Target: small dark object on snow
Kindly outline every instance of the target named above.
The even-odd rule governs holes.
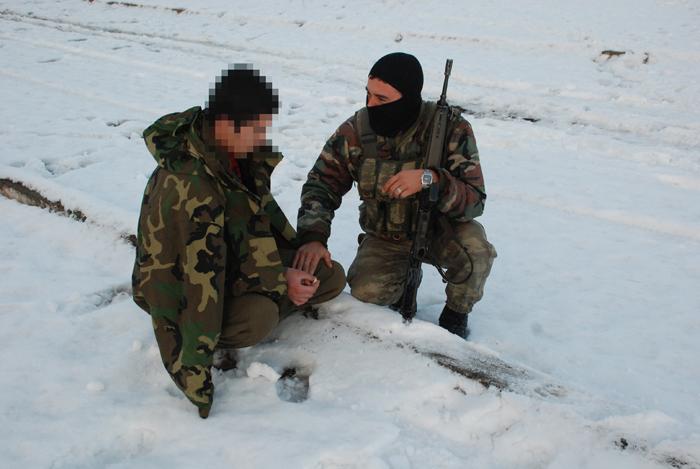
[[[603,50],[600,55],[606,55],[608,60],[613,57],[622,56],[620,55],[624,55],[627,53],[625,51],[607,50]]]
[[[629,444],[625,438],[620,438],[620,440],[619,441],[615,441],[615,445],[624,450],[629,446]]]
[[[276,383],[276,390],[279,398],[284,401],[296,403],[305,401],[308,397],[309,387],[309,376],[305,375],[299,374],[296,368],[286,368]]]

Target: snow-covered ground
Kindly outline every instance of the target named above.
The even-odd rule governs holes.
[[[137,467],[444,468],[700,468],[700,161],[700,4],[693,1],[382,1],[303,0],[275,2],[145,0],[122,2],[64,0],[0,1],[0,179],[17,180],[89,218],[86,224],[0,197],[0,341],[4,357],[0,383],[0,467],[15,468]],[[228,63],[247,62],[257,65],[279,90],[282,105],[271,136],[286,157],[273,176],[273,193],[293,221],[304,179],[329,133],[364,103],[366,73],[377,57],[396,50],[411,52],[421,60],[426,76],[425,97],[434,99],[439,92],[445,58],[454,58],[449,101],[466,108],[480,148],[489,197],[482,222],[499,253],[483,298],[470,318],[472,335],[466,343],[434,325],[444,299],[438,275],[426,270],[417,321],[405,327],[394,312],[357,302],[346,293],[323,307],[319,321],[295,316],[283,321],[268,341],[243,352],[239,370],[216,374],[216,399],[210,418],[202,421],[163,371],[148,318],[127,296],[134,249],[119,236],[134,232],[142,190],[154,164],[138,135],[159,115],[203,104],[213,79]],[[436,364],[430,353],[510,364],[507,389],[488,388]],[[334,223],[330,247],[334,257],[347,267],[355,254],[358,195],[349,193]],[[281,401],[275,392],[275,375],[290,363],[311,372],[309,399],[301,404]],[[604,50],[625,51],[625,55],[603,55]]]

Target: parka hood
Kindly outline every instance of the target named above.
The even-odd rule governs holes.
[[[214,147],[212,136],[201,107],[195,106],[182,112],[168,114],[160,118],[143,131],[143,137],[148,149],[160,167],[176,173],[190,173],[195,172],[204,164],[210,172],[224,179],[230,179],[228,156]],[[282,155],[270,148],[262,148],[255,151],[250,159],[271,173],[274,168],[282,159]]]
[[[179,165],[176,163],[186,155],[188,135],[192,130],[194,122],[198,120],[198,116],[202,114],[200,107],[193,107],[183,112],[168,114],[160,118],[144,130],[142,134],[148,149],[160,167],[170,170],[176,170]]]

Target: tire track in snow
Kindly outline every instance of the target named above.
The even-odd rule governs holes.
[[[126,103],[122,101],[101,96],[94,93],[57,84],[54,82],[38,79],[26,74],[0,69],[0,76],[14,79],[23,82],[27,82],[65,94],[69,94],[83,98],[108,104],[111,106],[141,113],[146,113],[154,115],[162,115],[168,111],[161,109],[150,108],[135,104]]]
[[[208,56],[219,59],[230,59],[232,52],[241,52],[259,56],[274,58],[274,63],[281,64],[297,64],[301,62],[306,62],[306,67],[297,66],[298,73],[303,73],[310,76],[316,76],[316,73],[311,73],[305,70],[309,68],[317,72],[319,60],[325,65],[336,67],[340,62],[335,60],[329,61],[314,55],[306,55],[295,52],[294,58],[290,60],[288,52],[284,49],[274,49],[267,47],[234,45],[230,43],[163,34],[144,31],[136,31],[112,27],[106,28],[79,22],[19,13],[9,10],[2,10],[0,14],[0,19],[22,23],[53,29],[63,32],[69,32],[93,35],[112,39],[116,37],[143,45],[152,45],[152,43],[139,38],[144,38],[180,44],[197,46],[224,51],[225,53]],[[184,52],[202,54],[199,50],[188,49],[183,47],[176,47],[171,44],[167,47],[171,49]],[[347,62],[346,66],[355,68],[355,64]],[[345,80],[350,84],[355,81]]]
[[[38,48],[55,50],[69,54],[87,58],[92,58],[115,63],[117,64],[135,66],[144,69],[162,72],[172,73],[195,78],[209,78],[206,74],[181,67],[153,63],[135,59],[129,59],[106,53],[85,47],[68,46],[46,41],[28,39],[6,34],[0,34],[0,39],[12,41]]]
[[[544,376],[521,367],[511,365],[493,356],[488,356],[473,349],[471,345],[461,354],[457,355],[448,350],[426,349],[410,343],[397,342],[393,345],[407,348],[415,353],[422,355],[450,371],[480,383],[485,387],[494,387],[500,390],[509,390],[526,395],[555,398],[565,397],[569,393],[563,386],[546,381]],[[94,216],[79,208],[71,209],[59,199],[51,200],[38,189],[31,188],[10,178],[0,178],[0,195],[23,204],[48,209],[49,212],[60,214],[79,222],[94,225]],[[118,295],[132,292],[129,284],[111,286],[83,297],[86,303],[73,312],[82,313],[98,309],[110,304]],[[356,334],[365,336],[374,341],[387,342],[387,337],[381,338],[365,329],[336,320],[335,324],[344,326]],[[128,242],[132,247],[136,247],[136,236],[132,233],[118,233],[120,238]],[[65,305],[60,305],[60,309],[66,309]]]
[[[597,219],[617,224],[663,234],[682,237],[695,241],[700,241],[700,227],[676,222],[671,222],[618,210],[599,210],[589,207],[567,205],[550,199],[534,197],[523,194],[515,194],[497,190],[493,192],[500,197],[521,201],[564,212]],[[164,110],[149,109],[142,106],[125,103],[80,90],[73,89],[47,81],[34,78],[30,76],[0,69],[0,75],[11,77],[19,80],[28,81],[38,85],[64,93],[68,93],[85,98],[106,103],[115,106],[139,112],[146,112],[156,115],[165,113]],[[90,57],[99,57],[106,54],[90,51],[86,52],[74,47],[57,45],[53,48],[70,52],[74,52]],[[151,68],[158,69],[159,65],[153,65],[140,61],[131,61],[135,66],[143,65]],[[18,42],[33,43],[40,47],[46,47],[47,43],[40,41],[21,40]],[[174,67],[173,71],[193,75],[191,71]],[[120,62],[130,62],[124,59],[115,59]]]
[[[290,76],[307,76],[313,82],[327,84],[329,80],[345,89],[356,88],[364,79],[364,72],[358,72],[356,65],[342,64],[337,61],[328,61],[316,56],[304,56],[297,53],[291,59],[284,49],[276,50],[268,48],[236,46],[227,43],[166,35],[115,28],[104,28],[81,23],[38,16],[21,14],[4,9],[0,14],[0,20],[24,24],[56,30],[62,32],[75,33],[132,43],[147,47],[156,47],[189,55],[212,58],[226,64],[231,58],[233,52],[245,53],[258,64],[279,66],[288,71]],[[131,59],[109,57],[102,60],[120,61],[136,67],[144,67],[153,70],[158,70],[159,66]],[[296,89],[296,95],[313,96],[312,92]],[[180,74],[185,70],[174,66],[167,70]],[[102,54],[99,52],[87,50],[83,55]],[[81,55],[82,48],[74,47],[72,52]],[[187,70],[187,76],[200,77]]]
[[[249,47],[208,40],[129,30],[113,27],[105,28],[79,22],[20,13],[4,9],[0,14],[0,19],[54,29],[64,32],[73,32],[111,38],[118,37],[123,40],[149,46],[156,40],[161,48],[214,58],[225,62],[230,58],[231,50],[249,54],[261,63],[272,63],[282,66],[294,74],[308,76],[315,82],[327,82],[326,78],[329,74],[334,82],[345,86],[356,87],[364,78],[362,73],[358,73],[356,63],[339,59],[301,54],[297,51],[292,59],[284,49]],[[653,122],[628,116],[622,121],[614,119],[603,113],[583,113],[573,108],[565,107],[545,117],[517,109],[501,109],[470,104],[468,94],[451,92],[453,103],[466,108],[468,113],[478,118],[487,117],[499,120],[521,120],[557,128],[575,126],[587,127],[607,134],[625,137],[632,135],[637,139],[643,139],[658,145],[673,145],[682,150],[693,149],[700,145],[700,136],[695,126],[666,125],[662,122]],[[467,86],[510,93],[523,92],[523,83],[495,82],[455,76],[452,80]],[[548,87],[526,83],[527,92],[538,101],[554,97]],[[121,59],[132,65],[157,70],[158,66],[130,59]],[[590,101],[587,96],[598,96],[592,92],[587,92],[580,96],[573,96],[569,98],[584,103]],[[599,96],[593,101],[604,102]],[[143,41],[144,36],[152,41]],[[79,48],[73,48],[76,54]]]
[[[620,210],[602,210],[591,207],[579,206],[564,204],[551,198],[543,197],[535,197],[522,193],[511,192],[506,190],[492,188],[493,197],[508,199],[531,204],[567,213],[595,219],[651,232],[685,238],[700,243],[700,226],[670,221],[648,216],[640,215]]]
[[[200,15],[223,20],[232,20],[238,25],[253,22],[276,27],[282,26],[294,30],[302,27],[323,33],[349,33],[355,36],[372,34],[378,37],[385,37],[391,35],[396,38],[395,34],[399,34],[403,38],[412,38],[439,43],[452,42],[467,44],[477,44],[481,47],[487,47],[521,53],[531,52],[538,55],[542,50],[553,51],[566,55],[576,52],[588,55],[593,51],[602,50],[606,47],[604,43],[589,41],[583,43],[579,41],[561,41],[551,42],[527,40],[520,39],[516,40],[506,37],[488,36],[470,36],[459,34],[442,34],[431,32],[406,30],[396,31],[389,31],[382,29],[368,29],[364,23],[357,26],[345,22],[341,24],[331,24],[315,21],[306,21],[298,19],[288,20],[278,16],[238,15],[232,17],[225,11],[216,13],[188,8],[177,8],[158,5],[150,5],[127,2],[88,0],[83,0],[89,3],[106,4],[113,8],[145,8],[171,14]],[[655,49],[655,53],[678,60],[694,63],[700,63],[700,53],[674,50],[675,49]]]
[[[390,325],[384,330],[377,331],[363,326],[364,317],[354,318],[349,322],[341,318],[332,316],[329,322],[336,326],[340,326],[352,333],[384,345],[387,349],[396,347],[405,349],[439,365],[447,372],[452,372],[471,380],[479,382],[486,387],[494,387],[494,393],[508,391],[536,400],[542,400],[556,404],[571,405],[576,407],[576,403],[590,401],[605,405],[606,401],[598,401],[598,397],[580,393],[574,389],[569,389],[549,380],[548,376],[523,366],[510,364],[501,360],[487,349],[482,349],[476,344],[454,341],[436,348],[436,343],[421,344],[411,332],[403,329],[393,330]],[[649,448],[642,437],[626,434],[621,438],[618,431],[603,426],[597,431],[602,432],[603,444],[607,444],[610,449],[628,450],[639,454],[643,457],[672,468],[697,468],[698,466],[692,455],[679,447],[664,448],[663,444],[656,447]],[[112,303],[129,292],[129,286],[125,284],[112,286],[89,294],[82,295],[79,300],[71,299],[71,306],[78,305],[71,313],[81,315],[92,313]],[[340,311],[344,304],[331,304],[324,306],[331,313]],[[68,302],[60,302],[57,310],[68,312]],[[466,394],[457,384],[453,390]]]
[[[663,175],[658,175],[657,178],[659,181],[667,185],[687,190],[700,191],[700,178],[695,178],[683,176]]]

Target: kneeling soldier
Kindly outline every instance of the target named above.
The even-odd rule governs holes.
[[[475,303],[480,300],[496,251],[488,241],[483,226],[473,219],[482,214],[486,196],[480,163],[472,128],[455,107],[451,110],[447,125],[445,152],[440,166],[426,168],[426,154],[437,103],[422,101],[423,72],[419,61],[410,54],[394,53],[381,58],[371,69],[366,86],[366,106],[344,122],[328,140],[303,186],[297,227],[302,245],[297,252],[294,266],[311,273],[321,259],[328,263],[331,258],[326,246],[334,211],[341,205],[341,199],[356,181],[361,201],[360,209],[361,243],[347,276],[352,295],[361,300],[381,305],[395,305],[400,299],[405,285],[409,254],[415,227],[419,192],[433,184],[438,184],[437,219],[429,249],[436,264],[447,269],[446,304],[439,318],[439,325],[464,338],[468,336],[467,319]]]

